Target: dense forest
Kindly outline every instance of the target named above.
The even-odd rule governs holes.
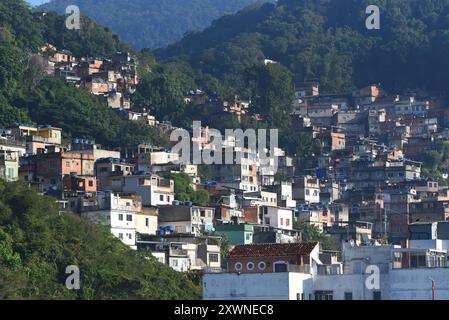
[[[245,71],[267,58],[281,62],[299,79],[318,79],[324,91],[329,93],[344,92],[372,83],[381,83],[385,89],[396,90],[407,88],[420,88],[446,92],[449,79],[449,58],[447,54],[449,47],[449,0],[280,0],[277,5],[271,4],[255,5],[236,14],[226,16],[213,22],[212,26],[201,32],[191,33],[178,43],[156,51],[156,57],[174,65],[192,78],[204,88],[211,91],[246,92]],[[379,5],[381,25],[380,30],[368,30],[365,25],[367,5]]]
[[[197,30],[201,30],[210,25],[212,21],[228,13],[233,13],[257,0],[162,0],[79,0],[75,3],[80,9],[82,14],[92,17],[97,23],[109,26],[126,41],[136,48],[160,48],[179,40],[183,37],[186,32]],[[46,10],[54,10],[63,15],[67,6],[74,4],[72,0],[55,0],[41,7]]]
[[[59,213],[56,201],[49,197],[44,197],[20,182],[10,183],[0,181],[0,299],[200,299],[201,289],[190,280],[190,275],[179,273],[149,257],[124,245],[107,230],[101,228],[70,213]],[[80,290],[68,290],[65,285],[68,274],[65,273],[66,267],[74,264],[80,269]]]

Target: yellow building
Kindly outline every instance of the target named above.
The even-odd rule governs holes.
[[[42,138],[43,142],[60,145],[62,140],[62,130],[63,129],[49,126],[37,126],[25,124],[17,124],[12,130],[15,135],[20,137],[33,136]]]

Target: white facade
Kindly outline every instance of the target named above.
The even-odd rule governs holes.
[[[133,199],[127,198],[114,194],[110,194],[110,196],[103,199],[105,201],[109,201],[109,203],[103,203],[108,209],[86,212],[82,214],[82,216],[88,218],[97,224],[110,226],[111,233],[125,244],[131,246],[134,250],[136,247],[136,216],[135,212],[136,204]]]
[[[143,214],[139,213],[135,215],[136,219],[136,232],[141,233],[139,234],[155,235],[158,228],[158,217],[155,215]]]
[[[231,300],[261,300],[270,299],[295,300],[299,299],[310,300],[431,300],[434,294],[435,300],[449,300],[449,267],[447,252],[430,249],[421,249],[413,248],[405,249],[392,246],[368,246],[354,247],[346,244],[344,254],[344,267],[343,274],[334,267],[333,272],[323,272],[326,266],[319,265],[319,261],[313,258],[318,264],[308,273],[285,272],[281,273],[247,273],[239,275],[235,273],[215,274],[205,274],[203,280],[203,298],[210,300],[216,299]],[[424,258],[420,261],[416,258],[416,262],[419,266],[410,264],[415,254],[421,254]],[[402,254],[401,259],[395,260],[398,253]],[[439,261],[439,266],[435,267],[435,261]],[[431,259],[438,256],[438,260]]]
[[[125,244],[130,246],[134,248],[136,243],[135,215],[132,211],[116,209],[111,209],[109,210],[93,211],[84,213],[83,216],[87,217],[96,223],[110,226],[111,233]]]
[[[141,154],[138,155],[138,170],[147,173],[152,173],[152,167],[157,165],[161,165],[173,163],[179,160],[179,155],[168,151],[156,151],[158,152],[153,152]]]
[[[162,178],[158,176],[153,175],[151,176],[128,176],[123,178],[122,185],[122,191],[126,193],[130,193],[142,196],[142,204],[145,206],[150,206],[171,205],[175,198],[174,188],[174,184],[173,180],[167,180]],[[166,182],[169,181],[169,185],[161,185],[159,182],[163,180]]]
[[[288,208],[270,207],[264,207],[264,224],[267,224],[275,228],[291,230],[293,229],[293,210]]]
[[[205,274],[203,277],[203,300],[296,300],[302,298],[305,287],[311,284],[312,280],[311,275],[291,272],[285,272],[283,273],[267,273],[253,274],[217,273]]]

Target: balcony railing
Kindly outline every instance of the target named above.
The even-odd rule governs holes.
[[[310,265],[302,265],[304,266],[289,264],[287,269],[289,273],[290,272],[305,273],[307,274],[311,272],[311,270]]]

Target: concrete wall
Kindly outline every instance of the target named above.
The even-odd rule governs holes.
[[[137,214],[135,215],[136,221],[136,232],[143,234],[148,234],[155,235],[158,228],[158,217],[154,215],[149,215]],[[148,227],[146,224],[146,219],[148,219]]]
[[[433,269],[412,269],[390,270],[390,298],[393,300],[431,300],[432,296],[432,285],[431,278],[435,280],[436,293],[434,297],[438,300],[449,300],[449,268],[437,268]]]
[[[304,285],[311,276],[307,274],[293,273],[274,273],[252,274],[219,273],[221,274],[205,274],[203,278],[203,299],[208,300],[296,300],[298,296],[302,294]]]
[[[293,228],[293,211],[290,209],[285,209],[274,207],[266,207],[267,209],[267,213],[264,217],[269,218],[270,222],[269,225],[275,228],[286,229],[292,230]]]
[[[315,276],[313,283],[313,289],[306,292],[307,296],[312,293],[312,299],[314,299],[314,291],[333,291],[333,300],[345,300],[345,292],[352,292],[352,300],[373,300],[373,292],[377,290],[370,290],[366,288],[365,283],[369,275],[365,274],[347,274],[343,275],[321,275]],[[386,301],[389,297],[388,282],[388,276],[384,274],[381,274],[380,279],[380,285],[381,299]]]

